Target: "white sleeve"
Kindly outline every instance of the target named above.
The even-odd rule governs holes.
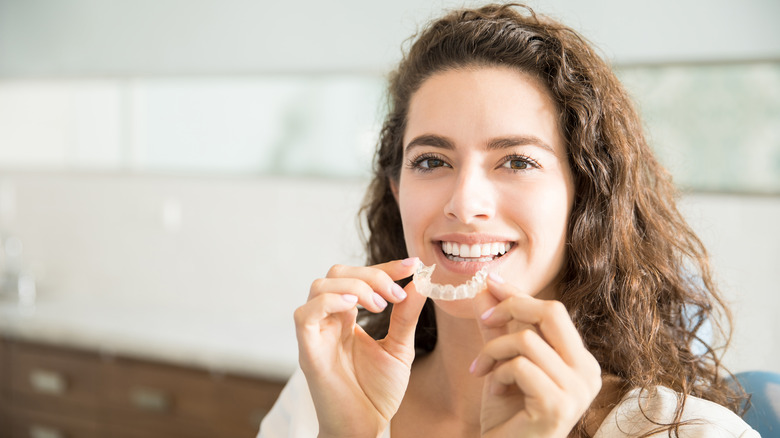
[[[659,423],[667,423],[672,421],[677,406],[678,394],[669,388],[659,386],[641,394],[641,403],[639,389],[631,390],[606,418],[593,438],[624,438],[640,436],[658,428]],[[680,426],[680,436],[687,438],[760,438],[759,434],[732,411],[715,403],[688,395],[681,420],[689,422]],[[668,431],[649,435],[653,438],[668,437]]]
[[[316,413],[306,380],[302,371],[298,369],[286,384],[275,404],[262,421],[257,438],[316,438],[319,430]]]

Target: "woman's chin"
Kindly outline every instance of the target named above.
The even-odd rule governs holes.
[[[473,299],[465,299],[448,301],[433,299],[434,302],[437,309],[437,315],[442,316],[446,315],[451,317],[463,319],[476,319],[475,312],[473,308]],[[441,315],[442,312],[445,315]]]

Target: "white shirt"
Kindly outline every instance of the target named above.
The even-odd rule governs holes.
[[[659,386],[642,394],[641,409],[638,400],[641,391],[637,388],[629,392],[605,419],[593,438],[625,438],[638,436],[659,427],[646,418],[642,411],[653,420],[660,422],[670,422],[673,418],[677,403],[677,393],[669,388]],[[318,424],[315,408],[303,373],[299,368],[285,387],[276,403],[261,424],[258,438],[315,438],[318,433]],[[691,420],[691,423],[680,427],[680,436],[687,438],[718,438],[723,437],[760,438],[759,434],[734,413],[721,405],[688,395],[682,417],[682,421]],[[658,432],[650,437],[668,437],[668,432]],[[383,433],[382,438],[391,438],[389,427]]]

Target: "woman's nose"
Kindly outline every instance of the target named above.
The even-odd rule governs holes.
[[[466,169],[461,171],[455,181],[448,201],[443,211],[448,217],[456,219],[466,224],[481,220],[485,220],[493,217],[495,212],[495,189],[487,176],[479,169]]]

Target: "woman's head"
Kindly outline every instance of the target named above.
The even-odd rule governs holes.
[[[373,205],[368,206],[370,229],[369,257],[371,261],[406,256],[398,210],[391,191],[391,183],[398,180],[403,163],[403,143],[407,127],[409,106],[413,96],[428,78],[443,71],[481,67],[500,67],[512,69],[537,79],[553,99],[575,182],[577,197],[572,224],[589,240],[602,240],[606,231],[580,221],[578,217],[602,211],[607,201],[619,191],[629,191],[635,189],[628,180],[635,178],[633,165],[637,163],[650,168],[649,174],[660,173],[642,138],[641,129],[628,98],[609,68],[579,35],[564,26],[513,6],[487,6],[478,10],[456,11],[437,21],[420,34],[390,79],[388,111],[381,135],[376,165],[376,178],[372,187]],[[381,221],[373,227],[372,216]],[[618,137],[612,146],[610,137]]]
[[[706,396],[710,382],[717,381],[718,358],[703,360],[689,351],[697,327],[720,303],[709,273],[706,251],[675,208],[675,191],[666,172],[656,161],[643,136],[642,125],[626,92],[611,70],[583,38],[569,28],[518,6],[489,5],[475,10],[457,10],[432,23],[418,35],[391,78],[388,93],[388,111],[381,133],[374,174],[364,208],[369,232],[367,247],[370,264],[407,257],[402,220],[392,187],[397,187],[404,163],[404,143],[408,130],[410,105],[425,82],[446,72],[480,69],[508,69],[536,81],[548,95],[554,107],[572,181],[574,195],[566,231],[566,257],[558,279],[559,299],[566,305],[585,342],[605,370],[639,387],[661,384],[689,393]],[[421,343],[425,349],[435,344],[435,322],[432,315],[421,316]],[[691,275],[701,278],[701,282],[690,282]]]
[[[573,181],[567,158],[567,149],[559,126],[556,107],[545,87],[535,78],[512,68],[480,66],[445,70],[428,77],[413,95],[409,106],[403,143],[403,164],[398,178],[391,181],[401,216],[407,252],[427,265],[436,264],[433,281],[446,284],[464,284],[482,269],[498,273],[529,295],[556,299],[558,278],[565,261],[568,221],[574,197]],[[438,309],[451,314],[473,317],[471,301],[452,302],[438,302]]]

